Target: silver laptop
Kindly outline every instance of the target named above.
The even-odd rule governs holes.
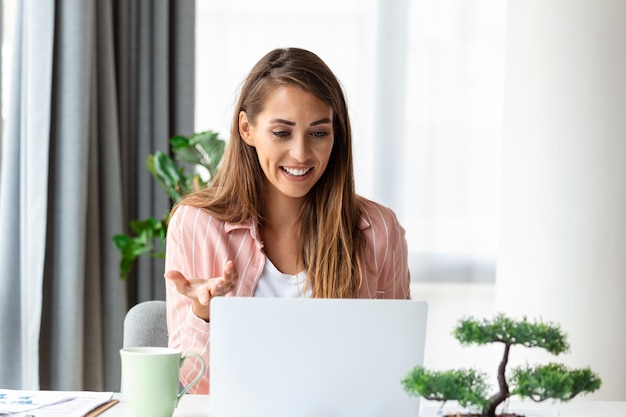
[[[415,417],[419,415],[419,398],[406,394],[400,381],[415,366],[423,363],[427,316],[427,303],[414,300],[306,299],[222,297],[211,300],[210,413],[211,417],[339,417],[348,416]]]

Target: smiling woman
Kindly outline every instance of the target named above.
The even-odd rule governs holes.
[[[205,362],[209,364],[210,300],[217,296],[249,296],[343,298],[411,298],[405,232],[391,209],[357,195],[354,184],[351,128],[342,88],[332,71],[315,53],[299,48],[279,48],[267,53],[252,69],[243,85],[233,118],[230,138],[221,167],[211,185],[187,196],[174,208],[169,226],[166,253],[167,302],[170,345],[186,351],[206,352]],[[201,393],[209,392],[208,370],[196,390]],[[184,371],[181,382],[187,384],[185,375],[190,374],[193,363]]]

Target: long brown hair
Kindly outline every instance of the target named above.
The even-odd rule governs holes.
[[[264,56],[253,68],[243,84],[233,118],[230,137],[220,168],[210,186],[197,191],[185,197],[180,203],[202,208],[220,220],[237,223],[252,217],[263,223],[262,202],[262,193],[264,177],[255,149],[244,142],[239,133],[239,112],[245,111],[250,121],[254,123],[264,104],[269,92],[281,85],[293,85],[313,94],[333,109],[334,146],[325,172],[306,196],[301,212],[301,233],[297,243],[299,255],[307,273],[307,284],[311,288],[313,297],[353,298],[362,282],[364,239],[359,229],[360,211],[354,184],[351,129],[346,103],[340,83],[327,65],[314,53],[299,48],[274,49]]]

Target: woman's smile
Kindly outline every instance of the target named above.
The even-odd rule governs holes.
[[[303,177],[310,173],[313,169],[314,168],[290,168],[284,166],[280,168],[287,173],[289,175],[295,177]]]

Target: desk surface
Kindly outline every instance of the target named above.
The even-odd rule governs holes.
[[[510,408],[514,409],[537,410],[558,410],[559,417],[619,417],[626,416],[626,402],[596,401],[575,400],[568,403],[518,403],[512,402]],[[209,395],[185,395],[182,399],[178,407],[175,411],[173,417],[210,417],[208,412],[209,406]],[[101,416],[106,417],[128,417],[122,400],[120,403],[103,413]],[[422,407],[438,407],[440,403],[435,403],[426,401],[422,401]]]

